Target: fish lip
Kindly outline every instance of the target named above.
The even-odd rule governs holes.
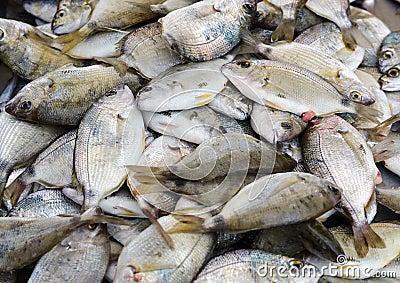
[[[375,99],[371,97],[372,98],[365,98],[362,102],[362,104],[367,106],[372,104],[375,103],[376,100]]]

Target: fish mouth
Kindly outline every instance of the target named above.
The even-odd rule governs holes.
[[[363,99],[362,104],[367,106],[372,104],[375,103],[375,99],[371,97],[366,97],[368,98],[364,98],[364,101]]]
[[[14,110],[14,105],[13,103],[9,103],[5,105],[5,109],[6,113],[7,113],[14,116],[15,115]]]

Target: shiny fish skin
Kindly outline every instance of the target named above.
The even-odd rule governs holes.
[[[200,0],[166,0],[161,4],[151,5],[150,7],[153,12],[165,15],[175,10],[186,7],[199,1]]]
[[[228,133],[210,139],[204,142],[196,148],[196,150],[186,156],[180,161],[167,167],[157,167],[143,168],[134,166],[129,169],[140,174],[155,176],[161,179],[171,178],[173,176],[188,180],[197,180],[208,181],[221,176],[225,176],[228,174],[237,174],[244,177],[247,173],[269,174],[272,172],[281,172],[292,169],[295,165],[295,161],[283,154],[277,151],[272,147],[263,142],[245,134],[233,133]]]
[[[384,38],[380,47],[379,54],[379,68],[380,72],[385,73],[390,68],[395,65],[400,64],[400,32],[392,32]]]
[[[15,207],[6,215],[9,217],[25,217],[29,218],[40,217],[50,217],[60,215],[64,215],[79,214],[80,210],[80,206],[75,203],[69,199],[59,190],[42,190],[31,194],[17,203]]]
[[[250,121],[253,129],[270,143],[274,144],[277,142],[282,142],[291,140],[297,136],[306,128],[307,124],[298,116],[288,112],[285,112],[261,105],[257,103],[253,103],[253,108],[251,113],[251,117]]]
[[[225,88],[228,80],[221,72],[221,65],[232,61],[235,55],[234,53],[211,61],[196,63],[190,63],[176,66],[169,69],[155,78],[147,85],[138,92],[138,108],[143,111],[159,112],[173,110],[184,110],[202,106],[207,104],[220,92]]]
[[[122,66],[122,70],[117,70],[122,73],[126,72],[126,68],[134,68],[144,76],[148,78],[152,78],[156,77],[171,67],[185,62],[186,60],[180,57],[180,55],[170,49],[161,36],[161,23],[155,22],[136,29],[121,39],[119,43],[121,55],[115,59],[117,61],[116,66],[120,66],[121,62],[127,66]],[[109,61],[112,65],[114,61]]]
[[[32,123],[19,120],[4,111],[4,106],[0,106],[0,167],[1,171],[0,180],[0,193],[2,192],[9,176],[12,170],[28,165],[30,161],[31,161],[54,140],[63,134],[66,130],[60,127],[37,124]]]
[[[55,283],[64,282],[101,282],[105,274],[108,265],[110,254],[110,242],[106,230],[106,224],[95,225],[97,224],[92,224],[78,229],[55,246],[48,252],[40,258],[27,283],[53,282]]]
[[[256,1],[252,0],[224,0],[220,1],[212,0],[198,2],[186,7],[173,11],[161,19],[163,37],[165,38],[171,47],[184,57],[192,61],[205,61],[214,59],[223,56],[235,47],[240,42],[240,28],[248,25],[251,16],[255,13],[256,7]]]
[[[290,64],[276,61],[266,60],[256,60],[238,60],[223,66],[222,71],[237,88],[246,96],[256,102],[283,111],[287,111],[302,117],[303,114],[313,110],[314,115],[321,116],[339,112],[344,112],[355,113],[355,104],[345,98],[330,84],[317,75],[306,69]],[[316,97],[311,96],[314,93],[319,95]],[[303,121],[308,122],[312,117],[308,119]]]
[[[379,171],[374,162],[372,153],[364,138],[355,128],[338,116],[329,116],[316,121],[303,133],[303,155],[306,167],[311,173],[336,183],[340,190],[343,196],[342,201],[342,206],[346,213],[351,218],[353,230],[355,237],[355,246],[360,257],[364,257],[368,254],[369,247],[385,247],[384,243],[380,237],[371,229],[367,222],[365,210],[367,206],[374,194],[375,188],[375,183],[379,178]],[[347,158],[337,159],[339,155]],[[352,167],[355,170],[347,170]]]
[[[121,84],[127,84],[133,92],[138,89],[143,81],[140,77],[132,73],[127,73],[125,77],[120,77],[113,67],[107,67],[100,65],[96,65],[80,68],[69,65],[49,73],[25,86],[6,106],[6,111],[11,114],[19,118],[33,121],[43,123],[63,125],[77,125],[83,117],[88,108],[108,91]]]
[[[400,76],[399,78],[400,72],[400,63],[389,68],[384,75],[383,75],[379,78],[379,82],[381,86],[381,89],[385,91],[392,92],[400,91]]]
[[[340,61],[346,65],[352,70],[356,70],[363,60],[365,51],[364,48],[357,45],[354,50],[345,47],[342,39],[342,35],[339,28],[333,23],[329,22],[325,22],[314,26],[302,32],[294,41],[299,43],[308,45],[325,53]]]
[[[138,219],[131,219],[126,221],[129,222],[129,226],[125,225],[109,224],[107,224],[107,229],[110,236],[111,236],[120,243],[124,246],[128,244],[131,239],[138,236],[140,233],[151,225],[151,222],[147,219],[142,219],[136,218]]]
[[[51,29],[54,34],[59,35],[75,31],[84,25],[88,20],[90,15],[93,11],[95,3],[95,1],[79,0],[60,0],[56,12],[53,16],[51,23]]]
[[[46,22],[51,22],[57,10],[58,6],[58,0],[24,0],[23,5],[24,9],[29,13],[37,17]]]
[[[50,40],[41,32],[31,25],[13,20],[4,19],[0,19],[0,60],[16,73],[20,77],[30,81],[38,78],[67,64],[72,63],[78,66],[83,66],[84,62],[70,57],[61,53],[61,52],[43,43],[43,41]]]
[[[147,127],[161,134],[166,135],[174,136],[180,139],[196,144],[200,144],[209,139],[225,133],[225,132],[215,112],[206,106],[180,111],[168,111],[157,113],[142,111],[144,122]]]
[[[213,217],[204,219],[189,215],[174,215],[180,222],[167,232],[174,233],[196,231],[220,231],[237,233],[296,223],[316,218],[332,208],[339,202],[341,197],[339,192],[333,183],[307,173],[287,172],[289,173],[278,173],[262,177],[241,189],[234,197],[230,199],[219,213]]]
[[[271,42],[280,41],[282,40],[291,41],[293,40],[296,22],[296,18],[298,13],[298,10],[303,7],[307,0],[268,0],[268,2],[280,8],[282,12],[282,17],[281,21],[273,33],[271,37]]]
[[[146,218],[146,217],[141,210],[128,188],[124,187],[116,192],[109,196],[104,197],[99,203],[99,205],[105,213],[118,216],[125,217],[131,217]]]
[[[83,209],[98,205],[101,199],[106,196],[117,190],[125,180],[127,176],[125,164],[136,164],[144,148],[145,143],[144,138],[144,127],[141,113],[136,109],[134,98],[132,93],[127,86],[123,86],[110,92],[91,107],[85,115],[79,126],[75,150],[75,169],[78,181],[84,188],[84,202]]]
[[[259,276],[264,272],[263,268],[266,266],[271,267],[285,267],[288,269],[297,266],[303,266],[304,263],[300,260],[270,253],[259,250],[250,250],[241,249],[229,252],[211,259],[197,276],[193,283],[231,282],[234,283],[246,282],[269,283],[267,282],[282,283],[314,283],[318,282],[318,278],[294,277],[288,276],[288,274],[283,274],[280,277],[277,272],[273,272],[271,277],[269,272],[265,271],[265,276]],[[303,267],[309,268],[314,266],[307,264]]]
[[[3,248],[0,259],[0,271],[9,271],[21,268],[33,262],[59,242],[64,238],[73,232],[79,227],[88,224],[100,223],[111,220],[109,216],[100,215],[101,211],[97,208],[93,208],[78,216],[56,216],[48,218],[34,218],[2,217],[0,220],[0,242]],[[118,219],[112,218],[112,222],[123,224],[125,221]]]
[[[154,226],[152,225],[130,241],[123,249],[118,261],[116,276],[113,283],[140,282],[175,282],[179,283],[190,282],[195,276],[211,252],[216,240],[216,235],[211,233],[205,234],[175,234],[170,236],[175,244],[175,249],[170,249],[165,242]],[[159,219],[159,222],[166,231],[177,222],[172,216],[166,216]]]

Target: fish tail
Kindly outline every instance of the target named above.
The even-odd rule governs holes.
[[[293,40],[295,28],[296,21],[292,19],[282,19],[280,23],[272,34],[271,38],[271,42],[274,42],[284,40],[291,42]]]
[[[89,35],[96,29],[96,24],[91,22],[89,22],[84,26],[80,29],[71,33],[62,35],[54,39],[54,42],[59,44],[63,44],[62,53],[66,53],[76,46],[79,43]]]
[[[157,14],[164,15],[168,14],[169,11],[168,10],[166,6],[162,4],[158,4],[156,5],[150,5],[150,8],[152,12]]]
[[[24,191],[26,188],[28,184],[24,183],[26,182],[21,182],[18,177],[16,180],[15,180],[6,188],[5,189],[3,193],[3,202],[6,206],[8,210],[15,206],[15,205],[18,201],[21,195]]]
[[[240,54],[255,53],[256,47],[257,45],[260,41],[255,38],[247,29],[243,28],[242,28],[240,32],[241,42],[240,50]]]
[[[353,50],[355,50],[357,46],[357,43],[351,32],[352,29],[351,28],[349,29],[342,29],[341,31],[342,35],[342,39],[345,46],[350,49]]]
[[[203,224],[205,220],[206,219],[193,215],[185,215],[173,214],[173,217],[179,221],[177,224],[176,224],[170,229],[167,232],[171,234],[174,233],[195,232],[204,232]]]
[[[173,176],[168,167],[163,167],[145,166],[131,165],[127,165],[128,175],[134,178],[141,176],[148,176],[159,179],[164,179]]]
[[[356,251],[359,256],[363,258],[366,256],[369,250],[369,247],[376,248],[385,248],[385,244],[382,238],[371,228],[369,224],[365,221],[364,223],[355,225],[354,223],[352,226],[354,237],[354,242]]]
[[[114,67],[115,70],[119,73],[120,77],[122,77],[126,75],[128,68],[127,64],[124,62],[115,58],[96,57],[92,58],[97,61],[103,62],[108,64]]]

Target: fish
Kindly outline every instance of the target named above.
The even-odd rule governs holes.
[[[55,246],[48,252],[42,256],[36,265],[28,281],[29,283],[40,282],[58,282],[62,281],[101,282],[105,274],[108,264],[110,256],[110,242],[107,235],[106,224],[89,224],[78,229]]]
[[[29,194],[28,196],[17,203],[10,211],[7,215],[7,217],[21,217],[30,218],[51,217],[59,215],[67,215],[80,214],[80,206],[75,203],[69,199],[59,190],[52,190],[46,189]]]
[[[139,176],[155,176],[157,179],[180,178],[187,180],[194,180],[209,181],[215,178],[228,175],[228,174],[245,176],[250,173],[255,174],[261,174],[265,175],[274,172],[282,172],[294,168],[295,162],[289,157],[277,151],[271,146],[263,142],[248,135],[236,133],[228,133],[207,140],[197,147],[194,151],[183,158],[178,162],[172,165],[161,167],[127,166],[132,173],[133,178],[136,174]]]
[[[0,19],[0,60],[12,70],[16,74],[20,77],[26,80],[31,81],[38,78],[67,64],[71,63],[77,66],[85,66],[87,63],[81,60],[75,59],[63,54],[58,50],[47,45],[51,39],[36,28],[26,23],[8,19]]]
[[[155,282],[167,281],[168,282],[190,282],[196,275],[211,253],[216,240],[216,235],[213,233],[206,233],[202,234],[194,233],[191,234],[185,233],[170,235],[175,244],[175,248],[171,249],[166,245],[154,226],[154,224],[146,229],[128,243],[124,247],[118,260],[116,275],[114,281],[115,283],[140,281]],[[170,215],[159,218],[159,222],[164,229],[168,229],[174,225],[177,221]]]
[[[89,19],[90,15],[93,11],[96,1],[88,0],[61,0],[58,5],[56,11],[52,18],[51,23],[51,29],[54,34],[59,35],[75,31],[84,25]]]
[[[23,2],[23,7],[27,12],[40,19],[46,22],[51,22],[57,10],[58,5],[58,1],[56,0],[26,0],[24,1]]]
[[[314,269],[317,275],[317,271],[313,265],[306,263],[299,259],[289,257],[275,254],[260,250],[254,249],[237,249],[239,250],[230,251],[209,260],[206,265],[193,281],[194,283],[223,282],[307,282],[309,283],[318,282],[319,276],[314,276],[306,277],[300,274],[300,269],[309,270]],[[289,270],[294,271],[290,276]],[[295,273],[300,276],[292,276]],[[281,272],[276,272],[277,268]]]
[[[361,46],[355,46],[355,50],[350,49],[345,46],[342,39],[342,35],[339,28],[335,24],[331,22],[325,22],[320,24],[313,26],[302,32],[294,41],[299,43],[308,45],[325,53],[340,61],[346,65],[352,70],[356,70],[363,60],[365,51]]]
[[[400,248],[396,239],[397,239],[399,231],[399,222],[380,222],[378,223],[372,223],[371,226],[387,244],[387,247],[383,249],[372,248],[366,257],[363,258],[358,255],[356,247],[354,245],[353,235],[349,226],[337,226],[330,229],[331,232],[342,247],[345,253],[338,258],[337,261],[332,262],[315,258],[316,256],[305,258],[305,261],[318,267],[331,265],[332,269],[329,271],[326,269],[322,270],[324,275],[334,276],[342,278],[359,279],[363,279],[371,277],[378,271],[393,260],[397,258],[398,254]]]
[[[221,66],[226,63],[230,62],[234,59],[235,53],[210,61],[195,63],[191,63],[175,66],[170,68],[166,71],[155,78],[138,92],[138,106],[140,110],[145,111],[158,112],[174,110],[185,110],[203,106],[211,102],[215,96],[223,90],[227,84],[228,80],[221,72]]]
[[[133,218],[126,221],[129,222],[129,226],[125,225],[112,224],[108,223],[107,224],[107,230],[110,236],[111,236],[117,241],[124,246],[128,244],[130,240],[138,236],[140,233],[151,225],[151,223],[148,219],[138,218]]]
[[[253,102],[243,95],[240,92],[229,80],[224,89],[215,96],[207,105],[216,112],[225,115],[234,119],[243,121],[247,119],[250,115],[252,108]]]
[[[271,4],[267,1],[262,1],[257,4],[257,10],[256,14],[253,19],[254,25],[256,27],[272,30],[276,29],[279,24],[282,20],[282,11],[277,7]],[[295,26],[295,31],[300,32],[314,25],[322,23],[325,20],[308,9],[303,5],[303,7],[300,7],[297,11]]]
[[[379,204],[383,205],[396,213],[400,213],[400,206],[399,195],[400,181],[398,175],[385,168],[384,166],[380,166],[379,168],[382,174],[383,183],[377,185],[376,189],[376,193],[377,201]],[[374,150],[374,147],[371,149]]]
[[[155,113],[147,111],[142,111],[144,122],[146,126],[155,131],[164,135],[168,135],[173,136],[191,143],[200,144],[213,137],[223,134],[225,132],[215,112],[206,106],[180,111],[171,111],[157,112]]]
[[[379,52],[379,57],[378,62],[379,70],[382,74],[386,72],[393,66],[400,64],[400,57],[399,59],[400,53],[400,32],[392,32],[386,36],[382,41]]]
[[[124,77],[120,77],[113,67],[108,67],[100,65],[79,68],[72,65],[67,65],[35,80],[28,84],[11,100],[5,105],[6,112],[21,119],[42,123],[60,125],[78,125],[86,112],[90,106],[106,93],[121,84],[127,84],[133,92],[139,89],[143,82],[143,79],[134,73],[129,73]]]
[[[247,97],[255,102],[278,110],[290,112],[301,117],[304,122],[308,122],[315,116],[325,116],[333,113],[344,112],[355,113],[355,103],[341,95],[333,86],[314,73],[304,68],[287,63],[269,60],[253,60],[238,60],[223,66],[222,71],[235,86]],[[310,97],[313,93],[318,94],[318,97]]]
[[[99,202],[99,206],[101,207],[104,212],[109,214],[124,217],[129,217],[146,218],[146,217],[141,210],[136,201],[133,197],[128,188],[124,187],[111,195],[105,197]]]
[[[303,134],[303,156],[306,167],[311,173],[336,183],[340,190],[343,196],[341,203],[342,207],[345,211],[347,216],[351,219],[354,236],[354,243],[357,252],[360,257],[365,257],[368,253],[369,247],[376,248],[385,248],[385,244],[381,237],[368,225],[366,214],[366,208],[374,199],[375,186],[381,179],[379,171],[375,164],[372,152],[364,138],[355,128],[338,116],[334,115],[316,120]],[[337,162],[338,156],[344,156],[339,160],[342,162]]]
[[[134,165],[139,159],[145,146],[144,127],[142,115],[135,105],[135,101],[132,93],[128,87],[124,85],[112,90],[92,106],[86,113],[79,126],[77,136],[74,157],[74,167],[79,184],[83,186],[84,196],[83,210],[98,205],[101,199],[115,191],[123,184],[127,176],[125,165]]]
[[[157,22],[148,24],[134,30],[122,38],[117,44],[119,52],[118,56],[98,56],[94,59],[108,63],[114,66],[118,72],[124,75],[129,68],[133,68],[146,78],[155,78],[168,69],[176,65],[187,62],[179,54],[170,49],[162,37],[161,24]],[[99,57],[116,57],[114,58],[97,58]],[[73,48],[70,52],[74,50]]]
[[[32,123],[19,120],[4,111],[4,105],[0,105],[0,162],[0,193],[2,193],[4,189],[9,176],[13,170],[26,166],[43,150],[53,141],[66,132],[66,129],[59,127]]]
[[[380,77],[379,80],[380,85],[382,90],[390,92],[400,91],[400,81],[399,77],[400,71],[400,64],[397,64],[388,69],[385,74]]]
[[[365,49],[364,59],[362,63],[363,66],[378,67],[378,55],[382,41],[391,32],[387,25],[380,19],[367,11],[356,7],[350,6],[349,13],[350,20],[352,21],[357,28],[352,30],[351,32],[356,40],[358,45]]]
[[[256,138],[259,138],[259,136],[252,128],[249,119],[243,121],[241,120],[237,120],[228,116],[218,113],[217,114],[217,115],[223,127],[227,133],[240,133],[249,135]]]
[[[347,13],[349,6],[349,1],[347,0],[324,1],[312,0],[308,0],[305,5],[309,9],[320,16],[325,18],[335,23],[339,27],[342,34],[343,44],[344,42],[345,46],[353,50],[355,50],[357,43],[352,34],[351,31],[353,27],[353,23],[351,22]]]
[[[308,0],[268,0],[269,3],[275,6],[280,8],[282,12],[282,17],[281,21],[274,31],[271,38],[271,42],[282,41],[280,40],[292,41],[294,36],[295,29],[296,23],[296,18],[299,9],[303,7]]]
[[[314,48],[307,45],[295,42],[287,43],[280,43],[273,45],[266,45],[262,43],[259,43],[247,33],[243,31],[242,38],[246,45],[255,46],[255,52],[268,59],[280,61],[292,64],[307,69],[312,72],[321,77],[334,86],[342,96],[356,103],[360,103],[365,105],[369,105],[375,102],[373,95],[362,83],[350,68],[338,60]]]
[[[372,151],[374,158],[375,162],[384,162],[383,165],[389,170],[399,176],[400,176],[400,171],[398,165],[398,158],[400,157],[399,153],[400,145],[400,133],[396,132],[390,132],[386,139],[376,144],[372,147]]]
[[[77,134],[77,130],[73,130],[58,138],[53,142],[36,157],[35,161],[26,168],[6,189],[4,193],[3,199],[10,203],[13,207],[27,186],[35,182],[43,185],[49,188],[60,188],[68,186],[72,186],[73,180],[73,163],[75,144]]]
[[[106,29],[123,29],[156,18],[157,14],[152,12],[150,8],[150,4],[158,4],[162,0],[128,0],[116,2],[111,2],[107,0],[101,0],[97,1],[85,1],[86,5],[79,5],[70,13],[66,13],[61,1],[52,23],[52,29],[54,33],[60,35],[53,41],[58,44],[63,44],[62,52],[67,52],[88,36],[99,30]]]
[[[163,15],[165,15],[171,12],[198,2],[198,0],[167,0],[159,4],[151,5],[150,8],[153,12]]]
[[[81,215],[73,216],[55,216],[47,218],[34,218],[4,217],[0,218],[0,230],[2,250],[0,265],[1,272],[16,270],[21,268],[35,261],[63,239],[72,233],[78,228],[84,225],[92,225],[96,223],[101,223],[108,222],[118,224],[127,224],[124,220],[109,216],[101,215],[101,210],[97,207],[93,207]]]
[[[274,144],[277,142],[282,142],[291,140],[300,134],[308,125],[298,116],[288,112],[285,112],[261,105],[257,103],[253,103],[253,108],[251,113],[251,117],[250,121],[253,129],[270,143]]]
[[[179,222],[171,229],[166,231],[169,233],[194,232],[210,232],[221,231],[235,233],[256,230],[301,222],[316,218],[332,208],[340,201],[341,195],[337,187],[332,183],[323,179],[307,173],[291,172],[278,173],[261,177],[243,188],[232,198],[228,201],[219,213],[211,217],[204,218],[193,215],[182,215],[177,213],[173,215]]]
[[[251,18],[255,13],[256,9],[256,0],[223,0],[219,1],[213,0],[208,1],[201,1],[180,9],[171,12],[161,19],[162,29],[162,35],[171,47],[181,55],[191,61],[199,62],[206,61],[221,57],[233,49],[240,41],[240,29],[249,25]]]

